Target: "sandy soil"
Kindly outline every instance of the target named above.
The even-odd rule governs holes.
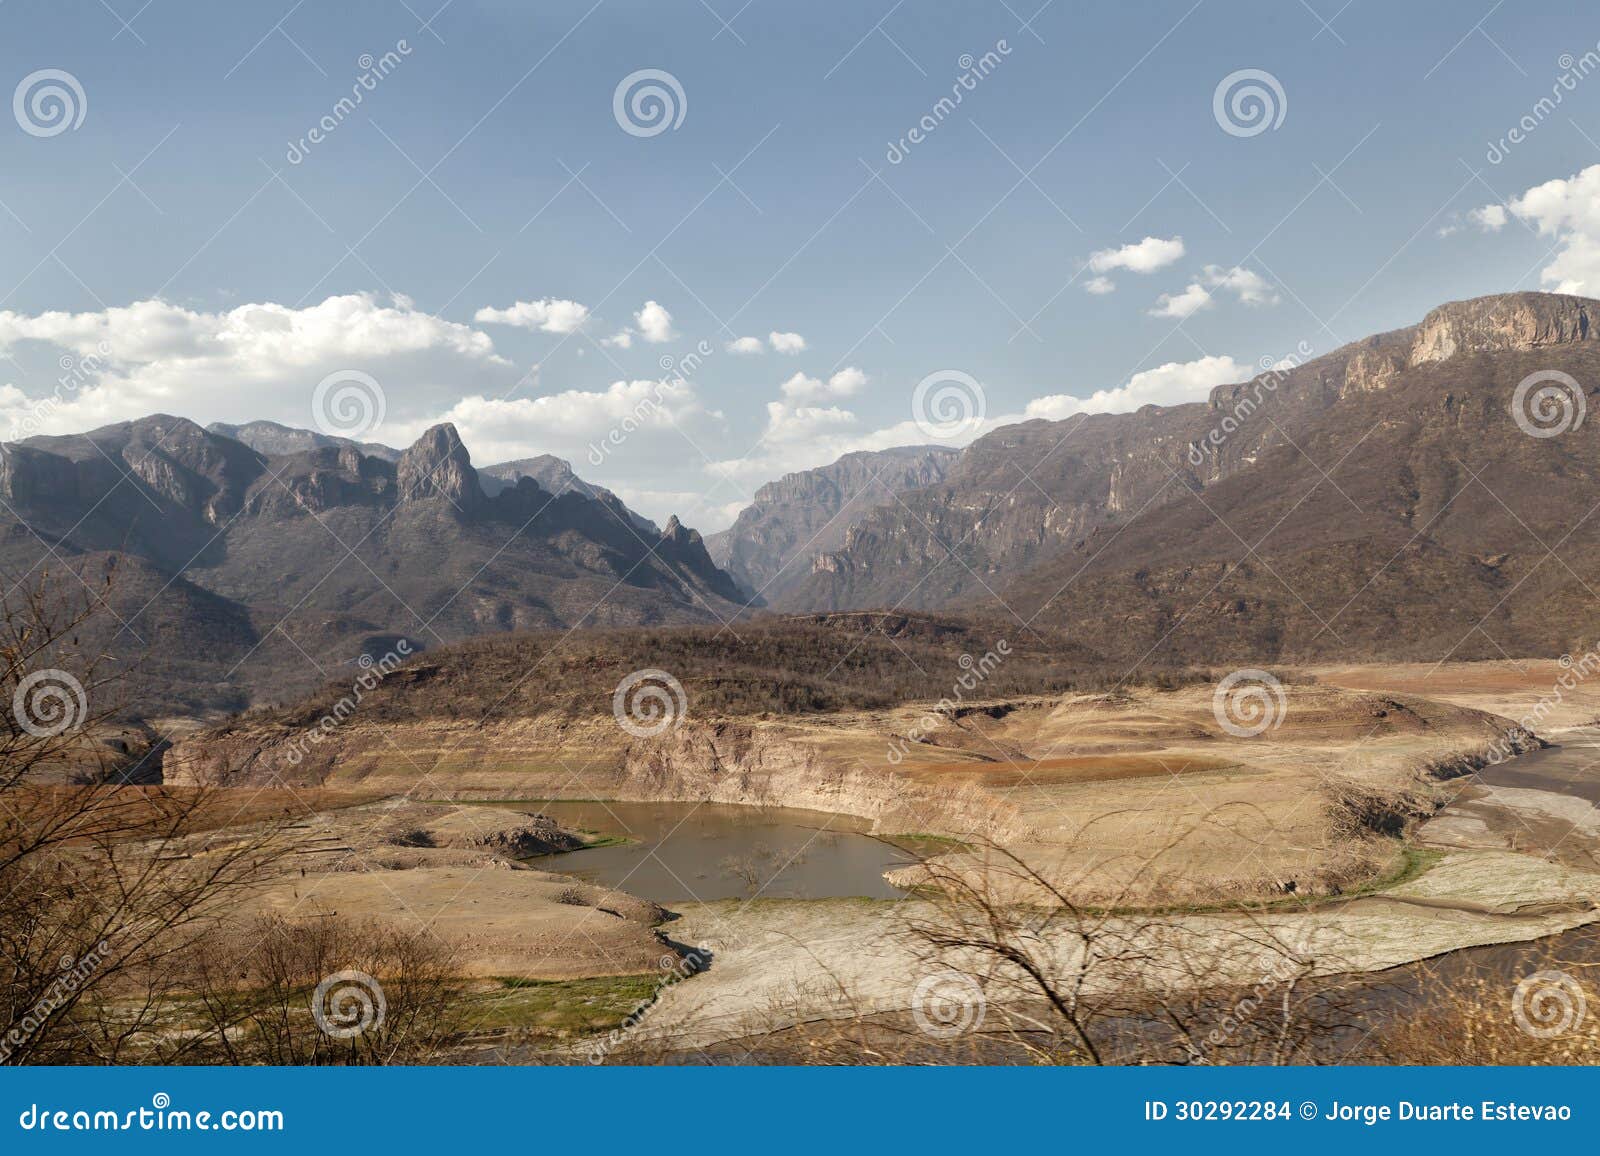
[[[992,839],[1023,848],[1047,870],[1098,898],[1124,899],[1137,887],[1149,902],[1213,902],[1285,892],[1333,893],[1391,869],[1394,847],[1369,839],[1373,828],[1399,827],[1431,811],[1433,777],[1459,771],[1500,740],[1509,724],[1472,708],[1402,695],[1305,684],[1285,687],[1282,714],[1259,736],[1230,733],[1215,714],[1212,687],[970,703],[960,717],[929,716],[927,706],[782,719],[694,720],[656,739],[632,741],[612,721],[517,719],[481,726],[441,721],[377,727],[352,721],[321,748],[334,754],[326,784],[431,797],[588,797],[784,806],[861,816],[883,834],[929,833],[965,841]],[[271,768],[277,736],[237,733],[175,754],[175,775],[228,776],[228,767]]]
[[[652,930],[661,910],[621,893],[576,883],[568,877],[540,871],[481,867],[420,867],[407,870],[313,874],[282,879],[264,888],[242,911],[308,918],[362,919],[375,916],[407,928],[425,927],[460,949],[462,968],[468,975],[548,979],[584,976],[660,973],[664,957],[672,967],[679,956]]]
[[[1494,713],[1517,721],[1532,717],[1536,733],[1600,723],[1600,677],[1584,674],[1582,667],[1544,659],[1514,661],[1430,664],[1373,664],[1357,666],[1310,668],[1318,679],[1331,685],[1373,692],[1414,695]],[[1541,699],[1545,705],[1543,711],[1533,715]]]
[[[653,929],[668,916],[658,905],[621,892],[523,866],[515,857],[583,846],[584,839],[534,812],[504,807],[419,802],[393,797],[297,817],[276,835],[281,853],[268,865],[271,876],[233,913],[241,919],[271,913],[296,918],[382,919],[410,928],[423,925],[460,950],[461,966],[470,975],[544,979],[660,972],[662,958],[678,956]],[[252,824],[209,833],[193,840],[196,855],[212,853],[255,829]]]

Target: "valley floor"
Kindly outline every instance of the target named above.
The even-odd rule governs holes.
[[[1555,663],[1326,668],[1311,682],[1288,681],[1279,725],[1245,738],[1220,728],[1209,687],[993,703],[922,729],[925,741],[891,746],[918,724],[920,711],[702,723],[652,744],[619,744],[604,733],[521,721],[466,741],[456,728],[410,723],[377,737],[350,723],[326,786],[364,792],[369,801],[320,813],[294,831],[294,867],[258,888],[251,911],[376,916],[430,928],[460,948],[468,974],[506,985],[621,977],[645,992],[646,1013],[613,1047],[661,1053],[756,1037],[804,1024],[916,1011],[923,981],[952,971],[979,977],[986,1002],[1021,997],[972,951],[932,949],[928,929],[949,916],[926,887],[953,882],[1009,907],[1036,905],[1056,891],[1077,906],[1042,947],[1051,969],[1078,978],[1086,999],[1107,985],[1248,987],[1292,956],[1304,979],[1389,969],[1483,945],[1541,940],[1600,920],[1600,731],[1581,727],[1600,716],[1600,695],[1579,684],[1541,712],[1540,736],[1559,745],[1537,752],[1513,724],[1550,696],[1567,668]],[[683,837],[709,837],[696,826],[694,799],[852,814],[845,829],[925,836],[906,865],[888,872],[898,898],[770,898],[797,857],[829,854],[829,838],[714,869],[749,881],[740,898],[671,901],[630,886],[641,862],[671,869],[660,848],[680,830],[671,824],[615,878],[564,876],[560,854],[629,831],[565,829],[524,803],[463,804],[461,796],[521,800],[562,797],[676,800]],[[564,1029],[537,1046],[576,1056],[586,1045]],[[1110,942],[1125,967],[1087,967],[1084,959]],[[695,879],[673,874],[674,895],[697,895]],[[205,752],[188,751],[178,766],[202,766]],[[511,1042],[486,1056],[515,1057]]]

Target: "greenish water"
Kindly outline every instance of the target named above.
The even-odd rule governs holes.
[[[819,812],[711,804],[562,801],[520,801],[519,806],[536,807],[565,826],[624,841],[528,861],[534,865],[664,903],[740,898],[894,898],[905,894],[884,881],[883,872],[911,861],[908,852],[865,835],[866,823],[849,817]]]

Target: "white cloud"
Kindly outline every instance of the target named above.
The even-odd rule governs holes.
[[[1117,248],[1110,248],[1093,252],[1089,259],[1089,268],[1098,275],[1120,269],[1136,273],[1149,273],[1167,266],[1184,256],[1185,248],[1182,238],[1178,235],[1168,239],[1146,236],[1143,240]]]
[[[624,329],[609,337],[601,339],[601,345],[623,349],[630,349],[633,344],[633,331]]]
[[[678,335],[673,331],[671,314],[654,300],[648,300],[645,304],[634,316],[638,331],[645,341],[654,344],[664,343],[673,339]]]
[[[75,432],[156,412],[171,412],[201,421],[267,418],[302,427],[313,424],[312,396],[317,383],[335,371],[355,369],[371,375],[383,386],[389,418],[400,423],[435,406],[440,395],[509,389],[519,376],[511,362],[497,354],[487,333],[421,311],[405,296],[385,302],[368,293],[332,297],[300,309],[269,302],[246,304],[224,312],[204,312],[153,299],[94,312],[29,314],[0,310],[0,352],[30,357],[30,342],[72,352],[82,366],[99,368],[47,415],[39,432]],[[51,370],[32,394],[51,391],[59,374],[50,355]],[[369,436],[385,437],[383,426]]]
[[[724,346],[727,352],[740,355],[750,355],[762,353],[765,348],[760,338],[752,336],[738,337]]]
[[[1531,188],[1509,202],[1510,214],[1535,227],[1540,235],[1555,238],[1557,251],[1553,260],[1540,271],[1540,283],[1562,293],[1600,293],[1600,163],[1586,168],[1568,178],[1551,180]],[[1500,227],[1499,205],[1488,205],[1470,214],[1480,226],[1492,231]]]
[[[1267,281],[1254,271],[1239,266],[1225,267],[1210,265],[1204,267],[1199,277],[1192,281],[1179,294],[1162,294],[1149,312],[1153,317],[1186,318],[1201,310],[1212,306],[1221,292],[1231,293],[1243,304],[1254,306],[1279,304],[1280,299]]]
[[[529,301],[517,301],[508,308],[500,309],[489,307],[480,308],[474,315],[474,320],[480,323],[498,323],[551,333],[566,334],[576,331],[589,317],[589,308],[572,300],[547,298]]]
[[[1060,393],[1035,399],[1026,406],[1025,417],[1060,420],[1078,413],[1113,413],[1134,411],[1146,405],[1176,405],[1205,399],[1214,386],[1244,381],[1253,376],[1253,368],[1235,361],[1231,356],[1207,356],[1191,362],[1171,362],[1133,375],[1123,386],[1097,391],[1086,399]]]
[[[769,335],[769,342],[773,350],[781,354],[795,355],[804,351],[807,347],[807,343],[804,337],[798,333],[773,331]]]
[[[1089,293],[1095,295],[1105,295],[1114,292],[1115,284],[1111,279],[1103,276],[1096,276],[1087,280],[1084,284],[1084,289]]]
[[[1209,265],[1204,268],[1202,276],[1205,286],[1214,289],[1223,289],[1233,292],[1242,303],[1249,305],[1277,305],[1280,299],[1266,280],[1253,271],[1239,266],[1224,268],[1214,265]]]
[[[1507,224],[1509,218],[1506,208],[1499,204],[1492,204],[1472,210],[1467,214],[1469,219],[1482,230],[1488,232],[1497,232]]]
[[[1186,318],[1203,308],[1209,307],[1212,303],[1212,295],[1198,281],[1190,284],[1179,294],[1162,294],[1149,312],[1152,316],[1178,318]]]
[[[791,401],[814,401],[848,397],[856,392],[867,383],[868,379],[865,373],[856,367],[846,367],[824,381],[797,372],[780,386],[783,396]]]

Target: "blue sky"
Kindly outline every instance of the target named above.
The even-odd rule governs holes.
[[[62,432],[162,409],[205,421],[265,418],[400,443],[441,417],[457,421],[478,462],[555,451],[650,514],[717,529],[762,481],[854,448],[971,437],[1003,420],[1192,399],[1277,359],[1412,322],[1441,301],[1518,288],[1600,289],[1599,83],[1581,60],[1600,40],[1600,16],[1585,4],[1307,3],[817,2],[714,0],[532,4],[383,0],[349,3],[11,2],[0,8],[0,75],[9,89],[48,69],[77,82],[66,129],[26,104],[0,132],[0,433]],[[627,132],[613,110],[619,82],[642,69],[670,74],[681,119],[653,136]],[[1242,69],[1271,74],[1275,126],[1249,136],[1224,130],[1213,109],[1219,82]],[[916,424],[912,398],[929,375],[956,382],[974,419],[952,428]],[[382,393],[382,413],[316,410],[319,382],[342,374]],[[693,375],[663,397],[650,383],[699,347]],[[887,155],[927,115],[933,127],[891,162]],[[968,74],[959,107],[935,108]],[[337,109],[366,71],[360,105]]]

